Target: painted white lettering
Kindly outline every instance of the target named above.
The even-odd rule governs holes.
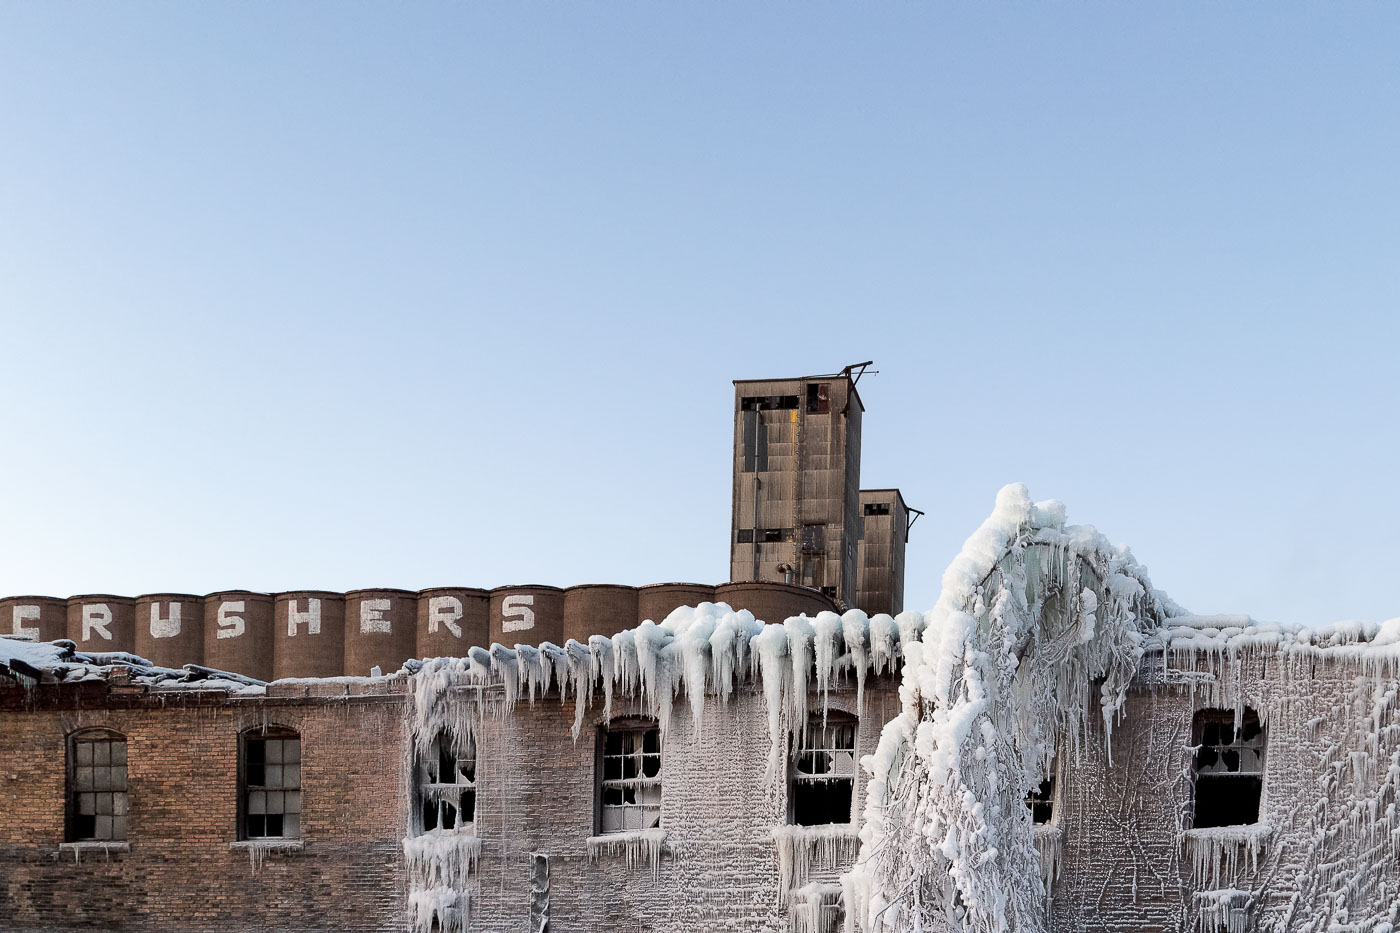
[[[532,608],[528,608],[534,605],[534,595],[514,595],[505,597],[502,602],[502,632],[509,632],[533,629],[535,622],[535,616]]]
[[[461,638],[461,626],[456,623],[464,615],[461,600],[453,596],[437,596],[429,598],[428,629],[429,634],[437,633],[440,624],[446,627],[454,637]]]
[[[321,600],[317,598],[308,598],[308,607],[306,612],[298,612],[296,599],[288,602],[287,635],[291,637],[298,635],[298,625],[306,624],[308,634],[314,635],[320,633],[321,623]]]
[[[13,625],[12,634],[16,636],[29,637],[37,640],[40,636],[40,628],[36,626],[27,626],[23,623],[28,620],[37,621],[40,617],[40,607],[36,605],[17,605],[13,607],[12,621]]]
[[[92,634],[96,631],[104,640],[111,641],[112,636],[108,628],[112,621],[112,614],[109,607],[105,604],[85,604],[82,608],[82,642],[92,641]]]
[[[245,632],[245,622],[243,618],[233,613],[242,613],[245,609],[245,601],[225,601],[220,604],[217,614],[218,631],[215,635],[219,639],[240,637]]]
[[[383,613],[390,609],[390,599],[367,599],[360,602],[360,632],[365,633],[389,633],[391,629],[390,619],[384,618]]]
[[[156,638],[165,638],[177,636],[181,628],[181,606],[177,603],[168,603],[168,616],[165,620],[160,618],[159,604],[153,601],[150,605],[149,625],[151,637]]]

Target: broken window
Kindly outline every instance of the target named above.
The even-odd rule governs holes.
[[[106,730],[87,730],[73,736],[69,741],[68,770],[69,789],[65,837],[67,841],[118,841],[126,839],[128,794],[127,773],[127,747],[125,737],[118,733]]]
[[[1031,812],[1033,823],[1038,825],[1051,823],[1053,815],[1055,779],[1053,775],[1040,783],[1038,787],[1027,794],[1026,803]]]
[[[830,384],[807,384],[807,413],[825,414],[830,412]]]
[[[432,743],[427,755],[419,762],[417,786],[419,802],[420,832],[457,829],[459,825],[474,822],[476,791],[475,782],[476,760],[474,740],[470,738],[455,742],[445,733]]]
[[[741,399],[741,411],[794,410],[798,409],[798,399],[797,395],[785,396],[746,397]]]
[[[824,535],[825,525],[815,524],[802,526],[801,546],[803,554],[818,554],[824,552]]]
[[[650,721],[631,724],[615,722],[600,735],[601,757],[598,788],[598,824],[600,834],[650,829],[661,825],[661,757],[659,729]]]
[[[829,713],[824,724],[820,716],[809,717],[801,747],[796,749],[792,762],[790,789],[790,822],[799,825],[850,823],[856,767],[855,745],[856,719],[836,713]]]
[[[886,516],[890,514],[891,508],[890,503],[865,503],[863,513],[866,516]]]
[[[1264,771],[1265,735],[1257,713],[1246,707],[1237,729],[1234,711],[1217,709],[1200,710],[1193,721],[1195,791],[1194,828],[1253,824],[1258,822]]]
[[[752,544],[754,540],[754,534],[752,529],[740,529],[737,533],[737,543],[742,544]]]
[[[242,737],[241,772],[241,800],[240,839],[300,838],[301,743],[297,733],[288,729],[269,727],[245,732]]]

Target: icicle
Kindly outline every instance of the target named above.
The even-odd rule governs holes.
[[[587,838],[587,850],[589,861],[596,862],[603,856],[624,856],[629,871],[645,865],[649,866],[654,880],[659,879],[661,858],[666,846],[665,832],[657,827],[652,829],[612,833]]]
[[[870,620],[864,612],[852,609],[846,612],[842,617],[842,631],[846,649],[851,657],[857,680],[857,713],[863,711],[863,697],[868,668],[870,664]]]

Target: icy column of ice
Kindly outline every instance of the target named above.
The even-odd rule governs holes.
[[[1253,898],[1248,891],[1227,888],[1223,889],[1195,892],[1193,899],[1197,913],[1195,929],[1198,933],[1246,933],[1249,929],[1249,911],[1253,904]]]
[[[842,638],[843,626],[842,617],[833,612],[820,612],[811,624],[817,688],[822,697],[824,724],[828,708],[828,698],[831,683],[836,671],[837,662],[840,655],[839,646]]]
[[[506,710],[511,709],[518,700],[520,693],[521,680],[519,659],[515,651],[498,643],[493,643],[490,648],[493,669],[498,675],[505,692]]]
[[[861,610],[849,610],[842,617],[842,633],[846,650],[851,659],[857,682],[857,712],[863,710],[863,696],[865,683],[870,663],[870,619]]]
[[[635,695],[641,682],[638,648],[636,640],[636,629],[616,633],[611,640],[611,654],[613,666],[613,691],[627,697]]]
[[[1222,880],[1236,879],[1243,870],[1257,871],[1260,852],[1272,834],[1271,826],[1261,823],[1244,826],[1229,826],[1190,830],[1185,840],[1191,858],[1193,883],[1198,888],[1219,888]]]
[[[893,672],[898,656],[898,627],[895,619],[887,614],[881,613],[869,618],[868,633],[870,648],[870,660],[874,674],[878,675],[888,670]]]
[[[587,645],[582,644],[570,638],[566,643],[564,650],[568,674],[560,676],[561,694],[565,692],[562,685],[567,683],[574,693],[575,705],[575,714],[572,729],[572,736],[575,741],[578,739],[587,707],[592,704],[595,683],[598,675],[595,668],[595,657]]]
[[[470,918],[470,898],[468,892],[442,887],[426,889],[416,889],[410,892],[408,900],[410,929],[415,933],[465,933],[469,926]]]
[[[709,652],[715,689],[722,703],[727,703],[735,687],[735,679],[741,670],[742,644],[747,641],[747,634],[741,637],[735,614],[728,612],[717,621],[709,638]]]
[[[411,836],[403,839],[403,850],[411,884],[424,888],[466,888],[480,855],[482,839],[468,831],[435,830],[418,836]],[[459,794],[460,788],[454,788]]]
[[[842,889],[840,885],[809,883],[793,893],[793,900],[790,911],[792,926],[792,933],[824,933],[829,928],[825,917],[837,909],[841,903]]]
[[[1120,706],[1141,654],[1142,628],[1153,627],[1166,612],[1130,553],[1114,548],[1091,528],[1063,526],[1063,508],[1054,502],[1033,506],[1023,486],[1003,488],[993,514],[970,539],[943,577],[943,590],[921,643],[906,644],[901,717],[884,730],[872,767],[860,861],[847,883],[860,924],[899,930],[953,919],[954,903],[958,904],[957,928],[978,933],[1027,933],[1046,929],[1041,864],[1023,795],[1042,780],[1059,739],[1071,743],[1085,734],[1087,716],[1096,709],[1107,721]],[[1117,571],[1142,584],[1141,596],[1112,601],[1099,583]],[[879,618],[871,620],[872,652],[878,669],[882,632]],[[1086,611],[1093,616],[1092,634],[1086,638]]]
[[[514,648],[517,668],[516,672],[526,690],[526,694],[530,703],[535,701],[537,692],[542,694],[548,691],[552,665],[546,664],[539,648],[530,645],[516,644]]]
[[[829,824],[814,826],[780,826],[773,829],[779,863],[779,902],[785,902],[790,892],[806,886],[812,870],[829,871],[837,869],[852,862],[859,852],[860,842],[856,827],[849,824]]]
[[[760,671],[768,718],[771,747],[767,777],[772,778],[783,755],[783,743],[787,734],[784,728],[785,698],[788,692],[787,685],[790,679],[790,669],[787,662],[789,651],[789,639],[783,627],[769,624],[751,640],[750,645]]]
[[[605,722],[610,721],[614,684],[617,673],[615,659],[614,640],[604,636],[595,635],[590,637],[588,646],[592,660],[590,678],[601,680],[604,694],[603,718]]]
[[[791,662],[788,697],[788,727],[799,744],[804,735],[807,716],[809,683],[813,662],[812,652],[813,628],[809,619],[805,615],[790,618],[783,623],[788,639],[789,655]]]
[[[712,665],[710,641],[716,630],[715,605],[706,604],[677,632],[674,644],[681,657],[681,673],[697,734],[702,730],[707,681]]]

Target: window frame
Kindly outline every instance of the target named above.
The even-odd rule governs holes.
[[[239,733],[237,753],[237,794],[236,839],[243,842],[271,843],[304,839],[304,834],[301,819],[305,812],[302,772],[304,765],[304,744],[298,731],[289,727],[269,724],[245,729]],[[293,788],[283,785],[273,788],[264,783],[250,787],[248,780],[248,746],[250,741],[284,740],[295,739],[298,744],[298,755],[295,763],[298,767],[297,785]],[[290,811],[283,809],[278,815],[284,816],[283,831],[280,835],[252,835],[249,830],[249,796],[252,791],[288,792],[295,791],[298,795],[297,830],[293,835],[286,832],[285,817]]]
[[[458,832],[474,825],[478,795],[477,768],[479,764],[475,737],[470,735],[465,740],[470,750],[470,755],[452,754],[454,782],[443,782],[441,772],[443,743],[448,743],[449,750],[455,739],[447,732],[442,732],[430,744],[430,755],[416,758],[413,773],[412,799],[413,803],[413,835],[420,836],[432,832]],[[444,802],[441,796],[426,792],[429,787],[457,787],[461,794],[471,793],[471,814],[465,814],[459,798],[453,827],[444,827],[442,808]],[[438,809],[435,826],[427,829],[423,811],[429,799],[435,800]],[[471,776],[467,777],[461,773],[461,764],[468,759],[471,763]],[[438,781],[429,781],[433,767],[437,769]]]
[[[64,839],[65,843],[124,843],[129,840],[130,818],[129,742],[125,734],[108,727],[87,727],[73,731],[66,737]],[[77,772],[79,765],[77,747],[80,743],[97,745],[100,741],[109,744],[120,743],[122,747],[123,767],[122,789],[116,789],[83,791],[78,788]],[[79,807],[77,797],[78,793],[113,794],[112,814],[92,814],[95,820],[99,816],[123,817],[122,832],[119,836],[114,833],[108,838],[99,837],[94,830],[94,835],[79,835],[76,824]],[[122,797],[121,805],[122,813],[116,814],[118,793]],[[112,767],[109,757],[108,768]]]
[[[842,710],[828,710],[824,716],[820,713],[809,713],[800,746],[794,741],[788,758],[786,825],[796,826],[853,825],[855,821],[856,785],[859,772],[859,716]],[[819,783],[833,783],[847,780],[850,785],[850,807],[845,820],[825,823],[797,823],[797,788],[801,785],[815,785]],[[852,769],[848,777],[822,779],[818,775],[799,772],[799,763],[803,756],[821,752],[832,753],[850,752]],[[851,744],[849,749],[836,746],[824,737],[835,728],[850,728]],[[814,726],[826,745],[814,746],[807,740]]]
[[[1208,829],[1226,826],[1257,826],[1263,821],[1268,759],[1267,749],[1268,735],[1264,721],[1252,707],[1245,706],[1239,717],[1239,729],[1235,729],[1235,710],[1209,707],[1199,708],[1193,713],[1191,723],[1192,752],[1191,769],[1192,790],[1191,827],[1195,829]],[[1222,786],[1228,781],[1258,779],[1258,792],[1254,819],[1248,822],[1212,823],[1206,826],[1199,825],[1200,778],[1205,775],[1210,783]],[[1218,757],[1229,751],[1239,752],[1244,749],[1257,751],[1257,770],[1215,771],[1203,771],[1203,752],[1210,751]],[[1226,726],[1231,730],[1232,741],[1228,743],[1215,742],[1208,746],[1205,742],[1206,726],[1212,724],[1217,727]],[[1252,723],[1258,731],[1248,739],[1241,739],[1241,734]]]
[[[658,721],[644,717],[625,717],[599,726],[595,744],[594,807],[594,836],[600,836],[642,831],[662,828],[664,819],[665,753]],[[645,751],[645,736],[649,733],[656,733],[657,774],[653,777],[658,797],[655,804],[656,820],[654,826],[610,828],[604,827],[604,814],[612,805],[605,804],[605,795],[610,785],[623,786],[618,782],[633,781],[652,776],[640,775],[636,778],[607,778],[607,759],[607,742],[609,735],[616,734],[640,736],[641,750],[637,753],[644,757],[650,753]],[[619,807],[624,813],[628,809],[650,809],[650,805],[624,803]],[[632,786],[643,786],[640,782]]]

